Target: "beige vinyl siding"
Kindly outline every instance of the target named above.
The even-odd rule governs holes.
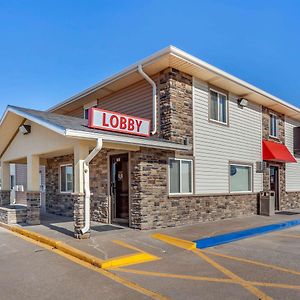
[[[290,192],[295,191],[300,191],[300,157],[296,157],[297,163],[287,163],[286,166],[286,191]],[[286,118],[285,123],[285,139],[286,145],[290,152],[294,155],[294,151],[293,138],[294,140],[293,128],[296,127],[300,126],[300,122],[298,121],[293,120],[289,118]]]
[[[195,192],[198,194],[206,194],[229,193],[229,161],[245,163],[253,163],[253,186],[255,193],[262,190],[263,177],[261,173],[256,173],[256,162],[262,160],[261,139],[262,141],[262,107],[249,102],[248,107],[240,108],[237,104],[237,98],[230,94],[228,103],[229,111],[229,126],[209,122],[208,117],[209,110],[208,99],[208,85],[200,80],[194,78],[193,83],[194,111],[194,145],[195,167]]]
[[[132,85],[118,91],[98,100],[98,107],[103,109],[136,116],[148,119],[152,119],[152,87],[147,81],[142,79],[142,80]],[[84,111],[84,107],[82,106],[70,112],[66,113],[66,115],[83,118]],[[156,76],[151,78],[157,83],[158,76]]]
[[[83,106],[80,107],[70,112],[66,113],[63,114],[66,115],[74,117],[83,118],[84,116],[84,111]]]
[[[139,82],[110,95],[102,99],[100,99],[98,107],[108,110],[145,118],[152,119],[152,88],[149,83],[145,80],[138,81]],[[153,79],[157,82],[157,77]]]

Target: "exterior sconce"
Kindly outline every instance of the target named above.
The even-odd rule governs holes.
[[[31,125],[23,125],[19,127],[20,132],[24,135],[26,135],[30,133],[31,133]]]

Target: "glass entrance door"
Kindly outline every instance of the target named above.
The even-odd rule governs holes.
[[[275,192],[275,210],[279,210],[280,209],[279,200],[279,168],[276,166],[270,166],[270,190]]]
[[[112,208],[112,220],[115,222],[128,223],[129,219],[129,190],[128,167],[128,154],[122,154],[110,156],[110,187],[112,203],[111,202]]]

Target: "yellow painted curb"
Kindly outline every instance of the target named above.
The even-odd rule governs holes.
[[[190,241],[184,240],[167,235],[158,233],[154,234],[151,237],[162,241],[169,244],[182,248],[187,250],[191,250],[196,249],[196,243]]]
[[[138,253],[116,257],[107,260],[103,260],[78,249],[68,245],[61,241],[52,239],[38,233],[27,230],[17,226],[8,225],[0,222],[0,226],[6,229],[27,237],[47,245],[51,247],[59,250],[67,254],[77,258],[85,262],[100,268],[106,269],[120,267],[152,261],[160,259],[159,257],[150,254],[142,251],[121,241],[113,241],[120,244],[125,247],[139,251]]]
[[[6,229],[27,237],[47,245],[51,247],[59,250],[65,253],[75,257],[81,260],[100,268],[103,261],[97,257],[91,255],[78,249],[68,245],[58,240],[55,240],[47,237],[41,234],[27,230],[17,226],[13,226],[2,223],[0,223],[0,227],[2,227]]]
[[[81,260],[91,264],[97,267],[101,268],[101,265],[103,261],[99,258],[82,251],[78,249],[68,245],[60,241],[58,241],[57,240],[55,249],[56,248],[61,251],[77,258]]]
[[[141,253],[126,255],[117,257],[106,260],[102,262],[101,267],[104,269],[115,268],[122,267],[130,265],[138,264],[142,263],[156,260],[160,259],[160,258],[150,254],[143,252],[139,252]]]

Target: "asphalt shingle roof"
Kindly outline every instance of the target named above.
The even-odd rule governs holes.
[[[28,115],[38,119],[49,124],[50,125],[58,127],[63,130],[70,130],[83,131],[85,132],[106,134],[125,137],[124,136],[132,137],[132,135],[102,130],[90,128],[88,126],[88,120],[80,118],[48,112],[49,111],[43,111],[14,106],[8,106],[11,108],[22,113],[22,112]],[[157,141],[172,143],[172,142],[161,139],[155,138],[154,137],[146,138],[137,136],[135,137],[141,139],[149,140],[149,139]],[[177,143],[173,143],[174,145]]]

